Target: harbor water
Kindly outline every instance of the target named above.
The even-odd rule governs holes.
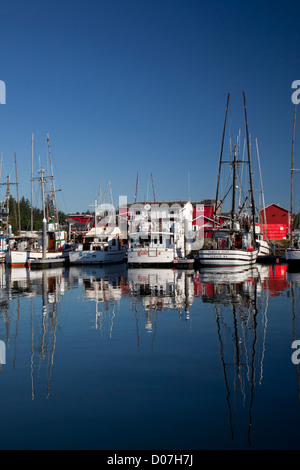
[[[300,449],[300,388],[298,359],[295,341],[300,340],[300,300],[299,293],[300,273],[289,273],[285,264],[257,265],[249,269],[215,270],[130,269],[124,264],[104,267],[65,267],[39,271],[1,266],[0,321],[1,360],[0,381],[1,418],[0,449],[101,449],[105,450],[204,449]]]

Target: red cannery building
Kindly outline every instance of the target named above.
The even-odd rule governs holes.
[[[272,204],[259,211],[259,223],[264,238],[268,237],[271,240],[277,240],[286,239],[291,229],[291,222],[290,211],[281,207],[277,204]],[[264,220],[266,215],[266,221]]]

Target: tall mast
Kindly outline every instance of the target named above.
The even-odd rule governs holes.
[[[151,173],[152,187],[153,191],[154,203],[156,202],[155,195],[154,186],[152,173]]]
[[[230,98],[230,93],[228,93],[227,100],[225,115],[223,130],[221,145],[220,155],[219,162],[219,166],[217,180],[216,198],[215,205],[215,215],[216,213],[218,204],[219,192],[219,186],[220,176],[222,161],[223,150],[224,140],[226,125],[227,116],[229,100]],[[213,223],[215,227],[215,217]]]
[[[18,219],[19,235],[21,235],[21,230],[20,213],[19,195],[18,184],[17,169],[17,165],[16,154],[15,152],[15,163],[16,181],[17,197],[18,215]]]
[[[44,169],[41,168],[39,171],[40,175],[40,180],[42,192],[42,208],[43,212],[42,233],[42,253],[43,259],[46,259],[47,241],[47,223],[45,209],[45,196],[44,183],[45,185]]]
[[[138,183],[138,173],[137,171],[136,185],[136,189],[134,202],[136,202],[137,197]]]
[[[47,131],[47,139],[49,155],[50,167],[51,174],[52,188],[52,198],[54,207],[55,219],[56,223],[58,223],[58,215],[56,197],[55,192],[55,188],[53,171],[50,146],[49,135]]]
[[[255,223],[255,204],[254,200],[253,183],[252,175],[251,158],[250,150],[249,145],[249,141],[248,126],[247,122],[246,103],[245,92],[243,91],[244,104],[245,118],[246,133],[247,143],[248,161],[249,171],[250,189],[251,207],[252,218],[253,230],[253,243],[256,244]]]
[[[235,213],[236,199],[236,176],[237,170],[237,148],[235,145],[234,150],[233,170],[233,178],[232,189],[233,187],[232,194],[232,204],[231,223],[231,228],[233,229]]]
[[[33,148],[34,138],[34,134],[32,134],[31,154],[31,233],[33,230]]]
[[[290,211],[290,230],[292,233],[293,219],[293,184],[294,164],[294,150],[295,136],[296,116],[296,109],[297,105],[295,103],[294,114],[293,133],[292,146],[292,150],[291,169],[291,179],[290,198],[290,206],[291,204]]]
[[[266,214],[265,204],[264,193],[263,187],[261,170],[259,154],[258,148],[257,137],[256,139],[256,145],[258,162],[260,178],[261,189],[262,193],[262,199],[264,215],[265,231],[265,235],[267,240],[269,240],[268,237],[267,223]]]
[[[0,180],[1,178],[2,169],[3,159],[3,151],[1,154],[0,170]]]

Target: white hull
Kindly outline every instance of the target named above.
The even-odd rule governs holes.
[[[224,249],[216,250],[213,249],[209,250],[199,250],[199,261],[201,265],[208,266],[239,266],[250,265],[255,263],[257,259],[258,252],[257,250],[249,251],[244,250]]]
[[[299,264],[300,266],[300,249],[294,248],[296,249],[287,249],[285,254],[286,262],[292,264]]]
[[[257,240],[258,250],[258,257],[269,256],[271,253],[270,247],[269,247],[268,243],[264,240]]]
[[[31,261],[36,260],[42,260],[43,256],[42,252],[23,251],[13,250],[8,250],[6,253],[6,257],[5,259],[7,264],[11,267],[30,267]],[[47,251],[46,255],[46,259],[50,259],[65,258],[67,255],[62,252],[56,252],[52,253]]]
[[[170,265],[174,263],[175,259],[174,248],[144,248],[139,247],[135,248],[128,249],[128,265],[152,265],[154,266],[158,264],[165,265],[170,264]]]
[[[93,250],[91,251],[78,250],[80,251],[73,251],[69,253],[69,260],[70,264],[102,264],[119,263],[123,262],[126,254],[126,250],[124,249],[122,250],[100,251]]]

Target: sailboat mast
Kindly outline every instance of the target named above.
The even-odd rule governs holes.
[[[253,242],[256,246],[255,222],[255,204],[254,200],[253,183],[252,175],[251,158],[250,150],[249,145],[248,122],[247,124],[246,102],[245,93],[243,90],[244,106],[245,118],[246,134],[247,142],[248,162],[249,172],[250,188],[251,208],[252,217],[253,233]]]
[[[227,116],[229,100],[230,98],[230,93],[228,93],[227,100],[225,115],[223,130],[221,145],[220,155],[219,162],[219,166],[217,180],[216,198],[215,203],[215,215],[216,213],[218,204],[219,192],[219,185],[221,168],[222,162],[223,148],[224,144],[224,140],[226,125]],[[213,223],[215,227],[215,217]]]
[[[55,220],[57,224],[59,222],[58,217],[57,204],[55,192],[55,188],[53,171],[51,153],[50,146],[49,135],[47,131],[47,139],[49,155],[50,167],[51,172],[52,190],[52,197],[54,208]]]
[[[40,175],[40,179],[42,192],[42,207],[43,211],[42,232],[42,253],[43,259],[46,259],[47,241],[47,223],[45,211],[45,193],[44,186],[45,182],[44,173],[44,169],[41,168],[39,171]]]
[[[33,148],[34,138],[34,134],[32,134],[31,152],[31,233],[33,230]]]
[[[21,234],[21,229],[20,212],[19,194],[18,184],[17,167],[16,152],[14,155],[15,159],[15,163],[16,181],[17,197],[18,215],[18,227],[19,237]]]
[[[258,163],[260,177],[260,181],[262,194],[263,210],[264,214],[265,232],[265,236],[268,241],[268,234],[267,225],[266,212],[265,205],[264,192],[263,187],[261,170],[259,153],[258,148],[257,137],[256,140],[256,144]]]
[[[290,208],[290,230],[292,233],[293,221],[293,184],[294,164],[294,149],[295,137],[296,117],[296,109],[297,105],[295,103],[294,114],[293,133],[292,146],[292,150],[291,169],[291,175],[290,202],[291,207]]]
[[[233,170],[233,182],[232,199],[232,203],[231,222],[231,227],[233,230],[235,213],[236,199],[236,188],[237,160],[237,148],[235,145],[234,150]]]

